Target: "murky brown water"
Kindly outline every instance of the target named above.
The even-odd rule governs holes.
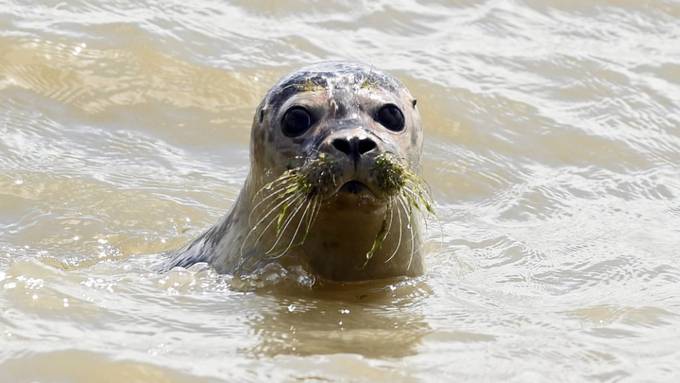
[[[673,1],[604,1],[594,5],[581,1],[380,1],[376,2],[200,1],[0,2],[0,382],[31,382],[408,381],[680,381],[680,3]],[[159,274],[149,271],[161,252],[181,245],[217,220],[233,201],[246,174],[250,115],[267,88],[283,73],[311,62],[340,57],[368,62],[399,76],[418,98],[426,127],[425,175],[434,190],[442,228],[428,231],[428,273],[419,279],[314,291],[283,288],[255,293],[234,290],[229,279],[204,269]]]

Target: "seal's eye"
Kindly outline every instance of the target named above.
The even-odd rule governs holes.
[[[398,132],[404,129],[405,122],[404,121],[404,117],[400,109],[396,105],[392,104],[386,104],[380,108],[376,116],[376,120],[382,125],[388,129],[392,131]]]
[[[284,115],[281,124],[284,135],[291,137],[295,137],[300,135],[307,131],[312,126],[313,122],[312,117],[308,111],[304,107],[296,106],[288,110]]]

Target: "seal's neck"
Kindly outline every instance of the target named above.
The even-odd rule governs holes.
[[[419,247],[421,242],[419,224],[414,220],[395,208],[391,226],[387,226],[385,208],[371,210],[362,210],[358,209],[344,210],[333,207],[328,207],[321,211],[318,219],[310,233],[308,240],[301,246],[314,272],[325,278],[340,281],[366,280],[408,275],[419,275],[424,271]]]

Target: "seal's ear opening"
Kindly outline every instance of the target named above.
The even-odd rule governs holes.
[[[412,101],[412,105],[414,109],[415,108],[417,103],[417,99],[413,99]]]
[[[262,123],[264,118],[264,109],[261,109],[259,115],[259,123]]]

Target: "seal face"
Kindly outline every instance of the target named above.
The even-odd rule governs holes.
[[[300,265],[321,277],[336,280],[362,280],[423,273],[419,211],[431,211],[428,193],[418,175],[422,148],[422,128],[415,100],[404,86],[393,77],[362,64],[343,62],[327,62],[303,68],[285,77],[270,89],[256,111],[251,132],[251,167],[243,188],[231,211],[217,224],[176,254],[168,266],[188,266],[197,262],[209,262],[219,273],[250,274],[272,261],[287,265]]]

